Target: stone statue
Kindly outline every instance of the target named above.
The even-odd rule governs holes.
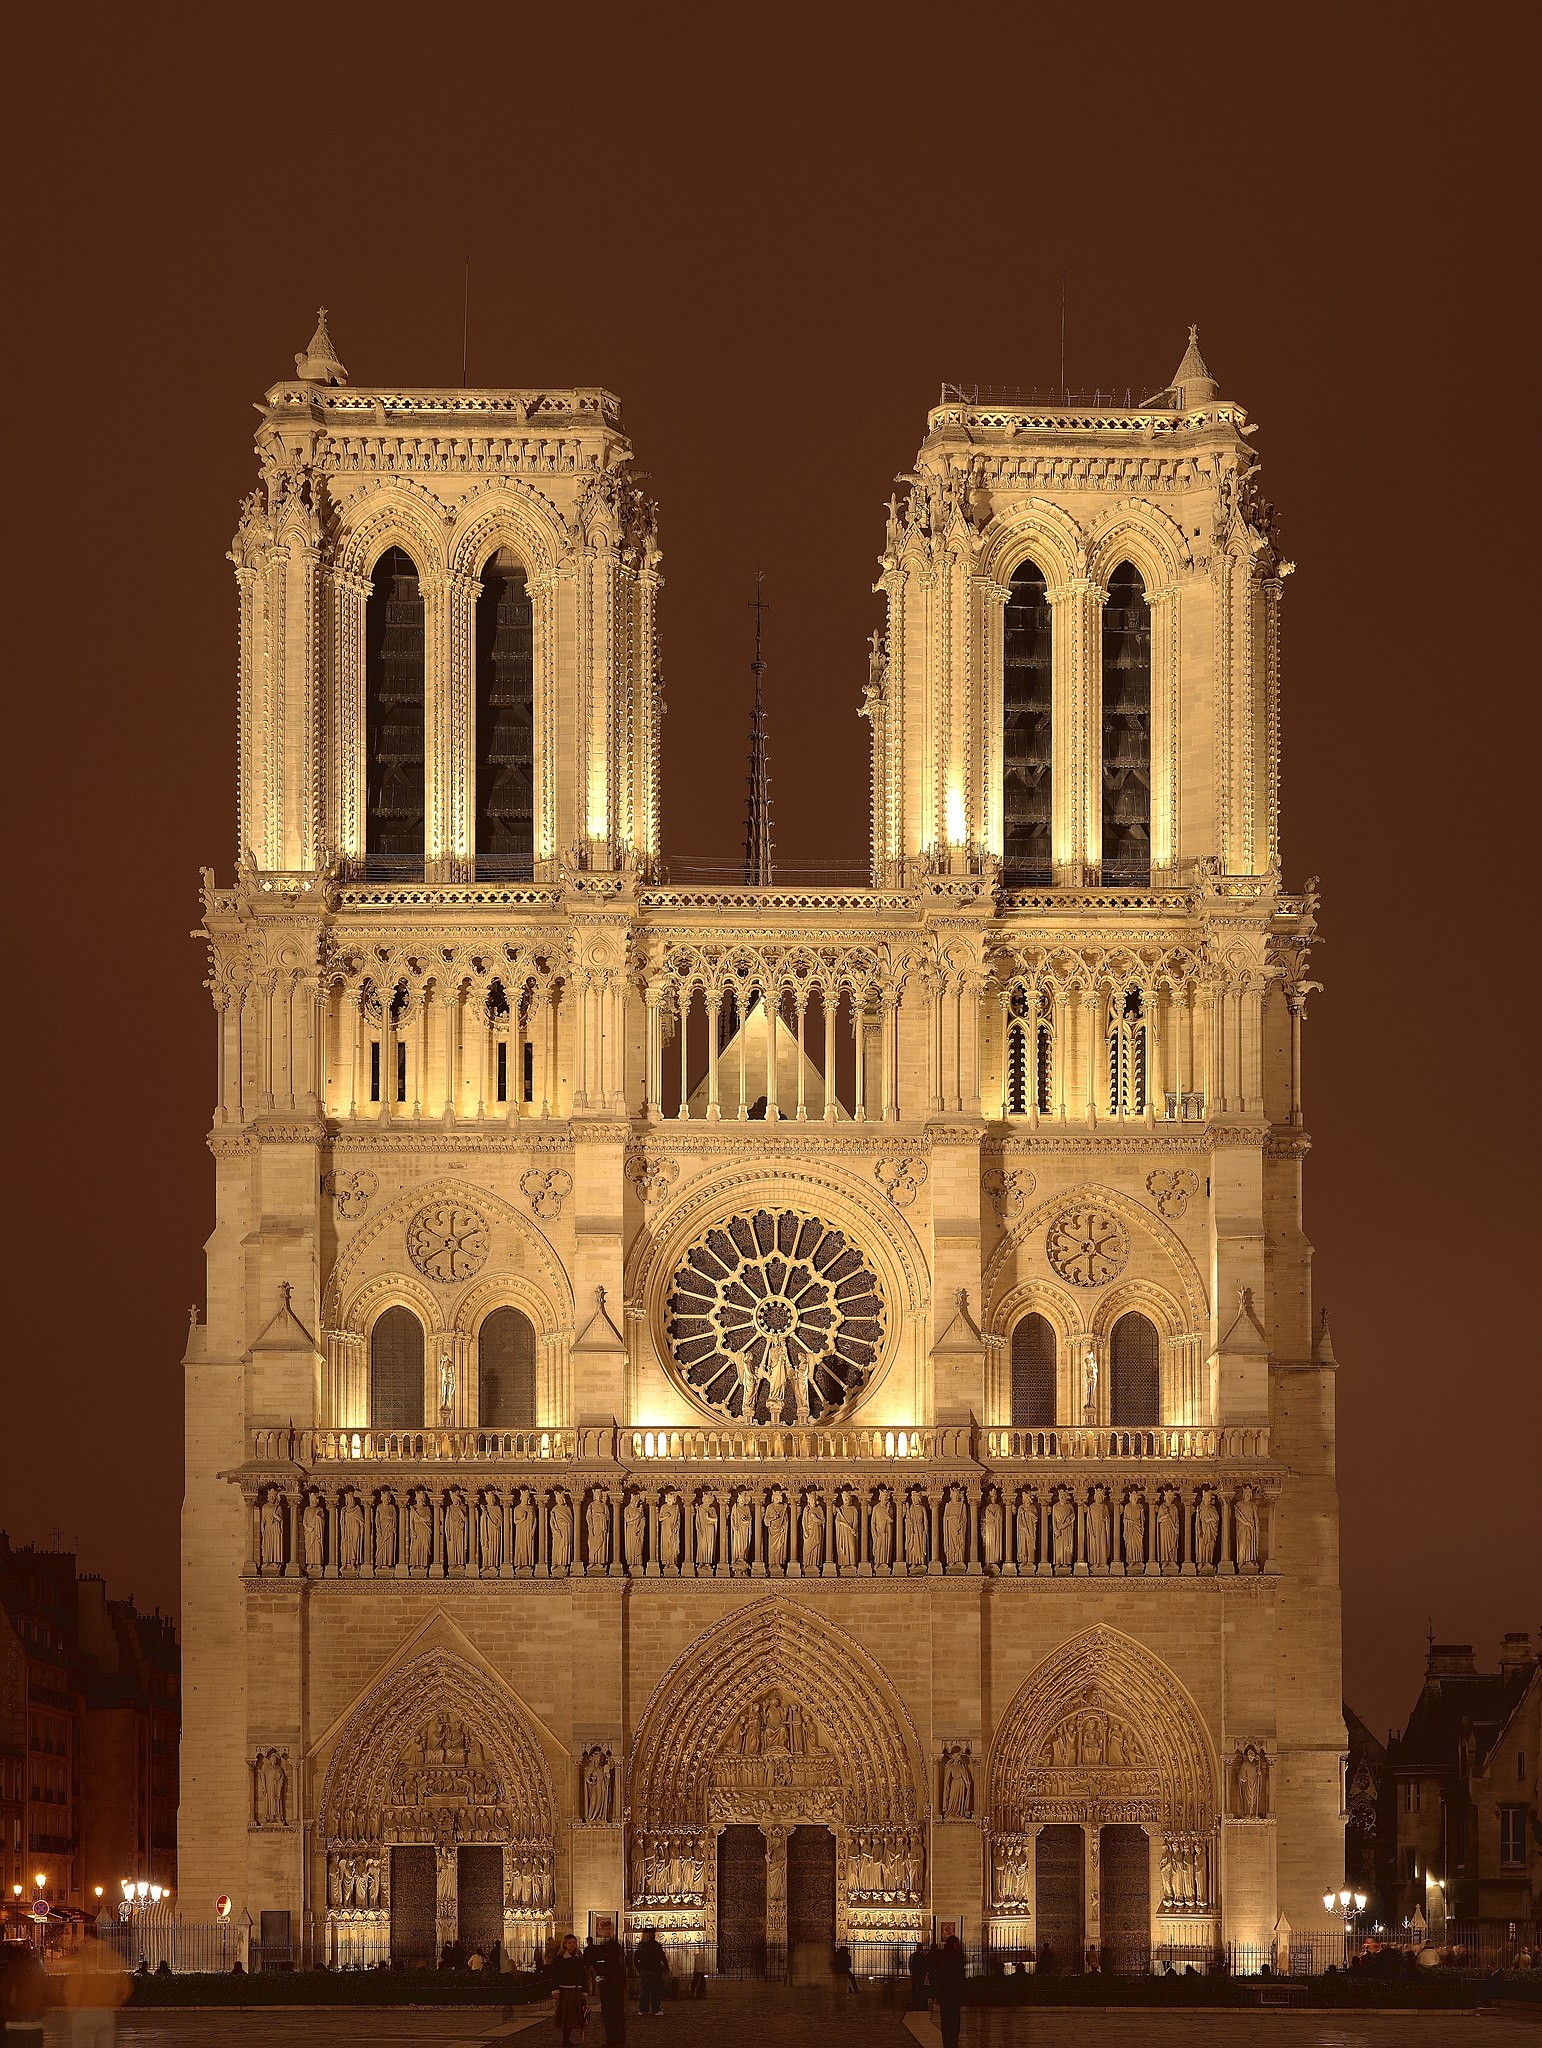
[[[984,1563],[987,1569],[999,1571],[1004,1561],[1005,1522],[1003,1505],[999,1491],[993,1486],[988,1489],[981,1511],[981,1543]]]
[[[942,1762],[942,1788],[941,1809],[944,1819],[966,1819],[973,1811],[973,1776],[968,1745],[956,1744],[945,1749]]]
[[[949,1569],[961,1568],[967,1562],[967,1538],[968,1510],[962,1487],[956,1484],[949,1488],[943,1510],[943,1539],[944,1561]]]
[[[483,1572],[495,1576],[501,1568],[503,1550],[503,1525],[502,1506],[496,1491],[488,1488],[479,1496],[477,1513],[479,1558]]]
[[[441,1354],[439,1365],[440,1407],[442,1417],[448,1417],[454,1403],[456,1380],[454,1363],[450,1352],[446,1351]]]
[[[860,1537],[860,1509],[855,1495],[850,1488],[841,1489],[835,1504],[835,1541],[837,1566],[840,1571],[853,1572],[857,1569]]]
[[[661,1567],[676,1568],[680,1562],[682,1531],[682,1507],[679,1495],[671,1490],[665,1493],[660,1502],[658,1526],[659,1542],[659,1562]]]
[[[377,1572],[393,1570],[397,1564],[399,1524],[398,1509],[390,1489],[383,1489],[377,1499],[374,1512],[375,1526],[375,1568]]]
[[[1095,1487],[1086,1511],[1086,1546],[1089,1569],[1095,1572],[1107,1572],[1111,1560],[1112,1516],[1107,1491],[1102,1485]]]
[[[550,1570],[553,1574],[566,1573],[570,1570],[573,1556],[574,1520],[572,1505],[565,1491],[559,1489],[554,1493],[550,1510],[550,1539],[549,1560]]]
[[[282,1571],[284,1563],[284,1512],[281,1495],[277,1487],[269,1487],[264,1495],[260,1512],[260,1563],[263,1570]]]
[[[893,1563],[894,1525],[894,1508],[892,1495],[886,1486],[880,1486],[873,1502],[870,1519],[871,1558],[875,1569],[887,1570]]]
[[[1020,1572],[1033,1570],[1037,1561],[1038,1535],[1038,1506],[1036,1498],[1030,1491],[1024,1490],[1018,1496],[1015,1515],[1016,1535],[1016,1561]]]
[[[407,1560],[409,1572],[426,1573],[431,1562],[433,1546],[433,1513],[427,1492],[420,1489],[410,1494],[407,1513],[408,1529],[408,1545]]]
[[[1056,1570],[1069,1570],[1075,1563],[1077,1510],[1075,1501],[1068,1487],[1056,1490],[1051,1509],[1051,1521],[1054,1565]]]
[[[765,1509],[765,1561],[769,1572],[785,1572],[789,1561],[790,1547],[790,1503],[780,1486],[772,1490]]]
[[[714,1495],[703,1493],[697,1502],[694,1515],[695,1537],[695,1562],[698,1571],[713,1571],[716,1565],[719,1531],[718,1503]]]
[[[1195,1560],[1199,1570],[1212,1570],[1216,1565],[1220,1521],[1219,1508],[1214,1490],[1206,1486],[1201,1492],[1199,1504],[1195,1512]]]
[[[342,1569],[356,1572],[362,1567],[365,1530],[364,1510],[358,1495],[350,1491],[342,1496],[339,1517],[339,1564]]]
[[[647,1503],[641,1492],[633,1491],[626,1500],[623,1516],[623,1534],[625,1550],[625,1563],[630,1571],[640,1572],[644,1569],[646,1561]]]
[[[1233,1509],[1235,1562],[1239,1570],[1256,1568],[1258,1563],[1260,1523],[1258,1503],[1252,1485],[1244,1484],[1238,1492]]]
[[[283,1753],[276,1748],[258,1752],[255,1764],[258,1820],[262,1826],[284,1826],[287,1822],[287,1771]]]
[[[1087,1426],[1095,1425],[1097,1417],[1098,1361],[1096,1348],[1090,1344],[1085,1349],[1083,1364],[1084,1392],[1084,1421]]]
[[[585,1514],[588,1567],[592,1570],[603,1570],[609,1565],[611,1538],[611,1501],[604,1491],[594,1490],[588,1501]]]
[[[364,1903],[369,1910],[378,1909],[380,1894],[380,1857],[371,1855],[366,1861],[364,1872],[364,1884],[365,1890]]]
[[[302,1517],[303,1563],[306,1570],[320,1571],[324,1565],[324,1546],[325,1512],[320,1493],[312,1489],[307,1495]]]
[[[1126,1498],[1121,1511],[1122,1542],[1126,1571],[1140,1570],[1145,1564],[1146,1515],[1144,1498],[1139,1491],[1132,1491]]]
[[[452,1490],[445,1512],[445,1553],[447,1570],[463,1571],[468,1561],[469,1543],[469,1515],[463,1492],[459,1488]]]
[[[928,1562],[929,1540],[929,1505],[925,1494],[918,1488],[913,1488],[907,1497],[904,1512],[904,1544],[905,1562],[909,1570],[925,1569]]]
[[[519,1490],[512,1514],[513,1546],[512,1563],[517,1572],[533,1571],[536,1561],[536,1548],[539,1517],[533,1493],[527,1487]]]
[[[1256,1744],[1249,1743],[1238,1749],[1235,1766],[1236,1788],[1236,1809],[1241,1818],[1255,1819],[1262,1817],[1265,1809],[1264,1782],[1264,1757]]]
[[[610,1818],[613,1766],[609,1751],[602,1746],[595,1746],[586,1752],[583,1765],[583,1813],[585,1822],[590,1825],[607,1823]]]
[[[730,1545],[730,1563],[735,1572],[749,1569],[754,1523],[754,1510],[752,1501],[747,1491],[741,1489],[733,1498],[729,1523]]]
[[[1163,1489],[1159,1496],[1156,1509],[1156,1559],[1163,1572],[1179,1568],[1181,1524],[1177,1495],[1172,1489]]]
[[[825,1516],[823,1503],[815,1493],[806,1495],[800,1518],[800,1554],[803,1576],[810,1576],[820,1573],[823,1567],[825,1543]]]

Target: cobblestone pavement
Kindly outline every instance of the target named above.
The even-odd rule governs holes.
[[[1383,2013],[1360,2016],[1239,2010],[1158,2014],[1140,2009],[966,2013],[963,2048],[1528,2048],[1538,2033],[1518,2019],[1466,2014]],[[519,2014],[512,2026],[494,2009],[343,2010],[266,2008],[238,2012],[180,2011],[122,2016],[115,2048],[354,2048],[413,2048],[543,2048],[556,2041],[547,2008]],[[629,2015],[628,2048],[643,2042],[705,2048],[812,2048],[835,2042],[842,2048],[911,2048],[901,2011],[871,1999],[838,2001],[831,1991],[719,1987],[706,2004],[673,2003],[659,2022]],[[49,2021],[46,2048],[69,2048],[66,2025],[57,2017]],[[604,2033],[595,2014],[585,2048],[598,2048]]]

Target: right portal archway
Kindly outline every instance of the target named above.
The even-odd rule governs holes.
[[[1003,1931],[1015,1925],[1028,1940],[1067,1939],[1078,1922],[1081,1943],[1135,1951],[1153,1935],[1176,1942],[1208,1942],[1216,1925],[1217,1770],[1212,1746],[1196,1705],[1171,1670],[1144,1646],[1114,1630],[1096,1627],[1070,1639],[1035,1668],[1005,1714],[992,1748],[989,1779],[989,1881],[991,1914]],[[1075,1872],[1083,1885],[1082,1912],[1071,1912]],[[1071,1855],[1070,1829],[1082,1835],[1079,1855]]]

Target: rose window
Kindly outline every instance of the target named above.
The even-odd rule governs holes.
[[[671,1281],[666,1308],[666,1329],[678,1371],[693,1394],[733,1419],[762,1425],[820,1421],[851,1400],[873,1374],[886,1326],[882,1289],[866,1257],[847,1235],[819,1219],[790,1210],[764,1210],[728,1219],[706,1231],[685,1254]]]
[[[1049,1227],[1045,1250],[1050,1264],[1061,1277],[1080,1287],[1096,1287],[1116,1278],[1129,1256],[1129,1238],[1118,1218],[1096,1205],[1086,1204],[1064,1210]]]

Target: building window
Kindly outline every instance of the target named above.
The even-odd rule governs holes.
[[[373,1040],[371,1044],[370,1053],[371,1057],[370,1070],[370,1101],[378,1103],[381,1099],[381,1045],[379,1040]]]
[[[1405,1882],[1416,1882],[1418,1877],[1417,1849],[1405,1847],[1399,1853],[1401,1879]]]
[[[478,1336],[479,1425],[495,1429],[528,1429],[536,1426],[536,1338],[530,1319],[513,1307],[495,1309],[483,1319]]]
[[[367,868],[384,876],[422,869],[424,858],[425,780],[425,638],[424,609],[416,567],[403,550],[393,547],[376,564],[365,624],[366,674]]]
[[[1022,989],[1014,989],[1009,1004],[1006,1048],[1007,1114],[1024,1116],[1032,1105],[1043,1115],[1050,1112],[1050,1092],[1053,1067],[1053,1028],[1043,1019],[1028,1024],[1028,997]]]
[[[1525,1825],[1527,1808],[1519,1805],[1505,1805],[1498,1808],[1499,1830],[1499,1854],[1501,1867],[1507,1870],[1523,1869],[1525,1864]]]
[[[1115,1427],[1154,1427],[1160,1422],[1160,1347],[1157,1329],[1146,1316],[1133,1310],[1120,1317],[1114,1325],[1110,1336],[1110,1423]]]
[[[508,1040],[500,1039],[497,1044],[496,1099],[499,1103],[506,1103],[508,1099]]]
[[[1150,775],[1151,680],[1150,615],[1142,579],[1132,564],[1124,563],[1112,574],[1103,611],[1102,638],[1102,881],[1109,886],[1137,887],[1149,885],[1151,802]]]
[[[524,569],[505,548],[484,566],[476,611],[476,860],[479,875],[528,880],[533,873],[534,846],[533,675],[533,610]]]
[[[396,1041],[396,1101],[403,1104],[407,1099],[407,1047],[404,1039],[398,1037]]]
[[[371,1427],[379,1429],[420,1429],[424,1423],[424,1329],[416,1316],[408,1308],[397,1306],[383,1311],[371,1330]]]
[[[1147,1028],[1141,995],[1133,989],[1111,999],[1107,1047],[1109,1112],[1115,1116],[1144,1115],[1147,1099]]]
[[[1013,1327],[1011,1345],[1011,1424],[1015,1427],[1034,1428],[1053,1427],[1056,1417],[1057,1346],[1054,1328],[1042,1314],[1028,1313]]]
[[[1003,879],[1008,887],[1039,886],[1053,882],[1052,813],[1052,654],[1051,613],[1044,575],[1033,562],[1024,562],[1012,575],[1003,624]]]
[[[1422,1796],[1422,1787],[1419,1781],[1405,1781],[1403,1787],[1403,1810],[1405,1814],[1417,1813],[1421,1810]]]

